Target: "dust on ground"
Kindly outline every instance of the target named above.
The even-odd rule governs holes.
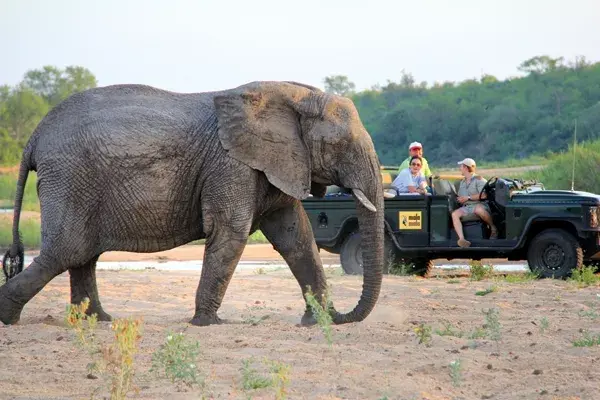
[[[549,279],[522,283],[509,283],[499,280],[472,281],[468,278],[429,278],[384,276],[380,298],[372,313],[363,322],[333,327],[333,345],[329,347],[319,327],[306,328],[298,326],[304,307],[298,284],[287,267],[276,271],[238,270],[231,281],[219,314],[237,323],[197,328],[187,323],[194,313],[194,299],[200,273],[191,271],[98,271],[98,283],[103,307],[116,318],[143,318],[143,328],[139,351],[135,357],[137,395],[133,391],[128,397],[138,399],[197,399],[202,397],[220,399],[275,399],[275,387],[250,390],[243,389],[243,360],[254,357],[254,367],[265,376],[269,376],[264,358],[288,365],[287,398],[294,399],[600,399],[600,346],[578,348],[572,343],[588,334],[600,335],[600,286],[579,288],[568,282]],[[92,359],[86,351],[77,347],[74,333],[64,324],[65,307],[69,299],[69,277],[65,273],[52,281],[26,306],[19,325],[0,327],[0,399],[62,398],[66,399],[101,398],[108,395],[106,377],[98,373],[89,380],[86,366]],[[164,342],[169,331],[182,332],[191,340],[198,340],[201,351],[196,367],[206,378],[206,388],[186,388],[149,374],[153,353]],[[338,311],[348,311],[357,303],[362,287],[362,277],[342,275],[339,269],[326,269],[334,303]],[[112,340],[111,323],[103,322],[97,327],[97,340],[106,344]],[[415,329],[421,326],[431,328],[431,339],[420,344]],[[490,309],[497,309],[499,326],[483,314]],[[497,290],[481,297],[475,293],[493,286]]]

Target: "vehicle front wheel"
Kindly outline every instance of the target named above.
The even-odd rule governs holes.
[[[550,229],[541,232],[532,240],[529,246],[527,257],[530,270],[535,273],[544,278],[557,278],[562,279],[570,276],[573,270],[582,268],[583,264],[583,250],[575,237],[566,231],[559,229]]]
[[[340,257],[341,265],[344,272],[349,275],[363,275],[363,268],[362,251],[360,246],[361,238],[359,231],[356,231],[349,234],[341,246]],[[395,245],[386,232],[384,246],[384,258],[383,273],[388,274],[391,266],[396,262],[396,256]]]

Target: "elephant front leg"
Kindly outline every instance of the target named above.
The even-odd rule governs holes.
[[[327,285],[323,267],[308,217],[300,201],[296,199],[292,205],[273,212],[263,219],[260,224],[260,228],[266,237],[286,261],[299,284],[306,302],[306,294],[309,287],[315,297],[323,307],[326,307],[324,296],[327,289]],[[301,324],[305,326],[317,323],[307,302]]]
[[[228,227],[221,227],[214,229],[214,233],[207,238],[201,276],[196,295],[196,306],[194,316],[190,323],[197,326],[205,326],[224,322],[216,315],[221,304],[227,288],[247,242],[250,229],[250,222],[247,226],[240,230],[235,231]]]
[[[96,263],[99,257],[97,255],[94,259],[82,266],[77,268],[69,269],[71,292],[71,304],[79,304],[86,298],[88,298],[90,302],[86,313],[89,316],[96,314],[99,321],[112,321],[112,317],[103,310],[99,298],[96,280]]]

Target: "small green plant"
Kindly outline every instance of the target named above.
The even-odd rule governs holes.
[[[600,346],[600,334],[598,334],[594,336],[590,335],[589,332],[586,331],[583,338],[573,341],[573,345],[576,347],[587,347]]]
[[[460,280],[458,279],[451,279],[446,282],[449,284],[456,284],[460,283]]]
[[[540,322],[540,332],[543,333],[547,330],[549,326],[549,322],[547,318],[545,317],[543,317]]]
[[[405,263],[399,262],[394,262],[396,263],[392,263],[389,267],[389,275],[404,276],[412,276],[412,269],[410,265]]]
[[[562,300],[562,296],[559,294],[558,294],[554,296],[553,300],[556,301],[560,301]]]
[[[432,339],[432,337],[431,333],[432,329],[430,325],[420,324],[418,327],[414,328],[414,330],[416,334],[419,339],[419,344],[424,344],[428,346]]]
[[[306,300],[313,313],[313,314],[325,337],[330,347],[332,346],[333,342],[331,324],[332,326],[333,321],[329,311],[331,306],[328,290],[324,296],[324,301],[326,305],[327,310],[323,307],[319,301],[317,300],[312,292],[309,286],[305,296]]]
[[[190,341],[185,337],[183,333],[176,333],[169,332],[164,343],[152,354],[152,367],[149,371],[156,373],[159,377],[163,375],[173,383],[181,383],[189,387],[198,384],[202,385],[204,383],[199,373],[196,362],[200,349],[200,345],[198,341]]]
[[[508,274],[504,277],[504,281],[508,283],[525,283],[534,281],[538,279],[538,275],[532,272],[527,271],[529,272],[521,273]]]
[[[289,382],[289,375],[291,367],[288,365],[280,362],[274,361],[269,361],[270,365],[272,374],[272,380],[276,390],[276,400],[282,400],[286,398],[286,387]]]
[[[272,379],[264,376],[260,375],[256,369],[252,367],[254,360],[253,356],[251,358],[242,360],[242,385],[244,390],[249,390],[265,388],[270,387],[273,385]]]
[[[242,360],[242,386],[245,391],[274,387],[275,391],[275,398],[278,400],[282,400],[286,398],[287,393],[286,388],[290,380],[289,375],[291,367],[284,363],[264,358],[263,364],[269,367],[271,373],[270,377],[260,374],[257,369],[253,367],[254,357]]]
[[[484,290],[475,292],[475,295],[480,296],[484,296],[491,293],[496,292],[498,289],[499,288],[495,285],[493,285]]]
[[[453,385],[456,387],[460,386],[460,385],[462,378],[462,368],[461,361],[459,360],[455,360],[449,363],[450,370],[450,376],[452,380]]]
[[[91,360],[87,365],[88,374],[92,374],[98,370],[98,362],[95,358],[95,355],[101,352],[100,345],[96,342],[95,331],[97,324],[97,313],[87,317],[86,312],[90,303],[89,299],[85,298],[80,304],[67,304],[66,311],[65,321],[68,327],[74,330],[77,338],[78,346],[86,350]]]
[[[92,316],[87,316],[86,312],[89,306],[90,302],[89,298],[85,298],[79,305],[73,304],[67,304],[66,311],[65,321],[67,325],[75,331],[79,343],[82,347],[90,349],[95,339],[95,330],[97,326],[97,314],[92,314]],[[84,321],[87,321],[87,327],[85,326]],[[90,350],[94,352],[95,348]]]
[[[481,339],[486,337],[486,333],[487,334],[485,329],[481,327],[477,327],[470,333],[469,338],[470,339]]]
[[[595,268],[591,266],[585,266],[580,269],[574,269],[572,273],[571,277],[568,278],[568,281],[574,283],[579,287],[586,287],[591,285],[600,284],[600,275],[595,275]]]
[[[470,268],[471,280],[479,281],[485,278],[491,277],[493,273],[493,265],[484,265],[479,261],[472,261],[470,264]]]
[[[118,319],[112,322],[111,328],[114,333],[115,342],[103,349],[103,353],[105,364],[105,368],[109,373],[111,377],[111,400],[116,400],[125,399],[128,392],[130,391],[135,371],[134,364],[134,356],[137,351],[137,347],[138,343],[141,338],[140,332],[141,320],[137,319]]]
[[[591,320],[595,320],[600,317],[600,315],[595,309],[591,309],[586,311],[583,310],[579,311],[578,315],[581,317],[587,317],[593,319]]]
[[[501,339],[501,325],[499,321],[499,310],[495,308],[491,308],[487,311],[484,311],[485,318],[486,322],[485,327],[489,337],[493,340],[497,342]]]
[[[440,336],[449,336],[461,338],[463,336],[463,332],[454,329],[453,325],[452,324],[448,322],[444,322],[444,329],[442,330],[436,329],[435,333]]]

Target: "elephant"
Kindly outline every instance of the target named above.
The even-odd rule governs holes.
[[[327,283],[311,225],[301,201],[309,196],[324,197],[328,184],[347,188],[353,193],[362,237],[364,268],[362,293],[353,309],[343,314],[329,304],[328,309],[334,324],[360,322],[370,314],[378,299],[382,281],[384,230],[382,177],[375,147],[351,99],[331,94],[309,85],[290,81],[254,81],[229,89],[207,92],[179,93],[141,84],[119,84],[93,88],[73,94],[50,110],[36,127],[22,153],[14,206],[13,241],[2,262],[19,266],[18,273],[0,287],[0,320],[6,325],[18,323],[24,306],[54,278],[68,270],[70,281],[70,303],[77,304],[89,298],[88,316],[95,313],[100,321],[113,320],[101,305],[96,280],[96,262],[101,254],[110,250],[146,253],[166,250],[200,239],[205,239],[204,257],[195,298],[195,312],[189,323],[198,326],[224,323],[217,313],[250,234],[260,229],[276,251],[283,257],[300,286],[306,304],[300,326],[310,326],[316,322],[304,296],[309,288],[325,308]],[[24,248],[19,233],[19,220],[24,189],[29,171],[37,171],[37,191],[41,212],[41,250],[28,267],[22,268]]]

